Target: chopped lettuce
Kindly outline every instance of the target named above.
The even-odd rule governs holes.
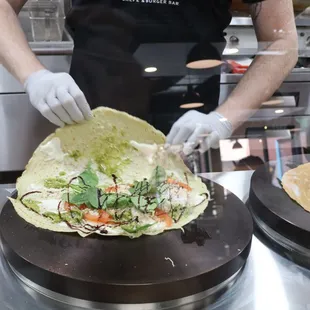
[[[125,225],[122,225],[121,228],[128,233],[138,233],[143,231],[147,229],[153,225],[155,224],[153,224],[140,225],[136,223],[136,222]]]
[[[60,223],[62,220],[58,214],[51,212],[46,212],[42,214],[44,215],[42,216],[44,216],[51,219],[53,222],[54,223]]]
[[[117,211],[116,211],[114,215],[114,219],[117,221],[131,221],[133,216],[132,215],[131,209],[125,209],[127,210]]]
[[[40,202],[30,199],[25,199],[21,202],[25,205],[30,209],[35,212],[38,213],[40,213],[40,205],[39,207]]]
[[[61,213],[61,219],[66,221],[72,224],[80,224],[83,218],[83,212],[77,208],[73,207],[69,212]]]

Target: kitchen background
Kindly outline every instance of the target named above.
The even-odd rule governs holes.
[[[186,67],[187,58],[194,42],[160,43],[146,43],[139,46],[134,55],[144,69],[144,76],[150,91],[149,110],[148,119],[153,125],[167,134],[173,122],[189,109],[195,108],[200,111],[209,112],[224,101],[242,77],[259,49],[251,19],[248,15],[246,6],[240,0],[234,1],[232,22],[225,32],[227,44],[222,56],[223,65],[215,69],[190,69]],[[236,131],[230,139],[221,141],[219,149],[210,151],[202,156],[192,156],[189,161],[189,165],[195,166],[198,172],[213,171],[249,170],[268,160],[275,160],[280,156],[307,153],[310,142],[308,131],[310,124],[309,110],[310,92],[310,9],[308,0],[294,1],[295,13],[299,39],[299,60],[294,69],[274,95],[257,113]],[[35,147],[56,128],[47,122],[31,105],[21,86],[0,64],[0,183],[15,183],[15,179],[22,172]],[[48,69],[55,72],[69,71],[74,44],[69,33],[65,28],[65,13],[70,9],[70,1],[65,1],[63,5],[57,7],[56,16],[52,6],[47,15],[29,1],[20,14],[20,21],[32,49]],[[208,89],[209,81],[220,77],[220,96],[209,97],[212,90]],[[208,100],[204,99],[208,93]]]

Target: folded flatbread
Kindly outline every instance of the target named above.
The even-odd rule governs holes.
[[[282,185],[287,194],[301,206],[306,210],[310,212],[310,162],[299,166],[296,168],[290,170],[283,175],[282,180]]]
[[[18,198],[11,200],[17,213],[25,220],[37,227],[58,232],[77,232],[83,237],[95,233],[105,236],[117,236],[122,235],[134,238],[143,234],[154,235],[161,233],[165,230],[178,229],[199,216],[208,205],[208,192],[204,183],[187,169],[179,155],[164,150],[165,136],[147,123],[125,113],[102,107],[93,111],[94,118],[87,122],[58,129],[41,143],[34,153],[21,177],[17,181]]]

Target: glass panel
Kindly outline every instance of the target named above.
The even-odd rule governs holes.
[[[310,0],[178,0],[30,0],[21,8],[22,0],[0,3],[0,60],[0,206],[4,208],[0,216],[0,232],[2,243],[0,254],[0,308],[21,309],[185,309],[309,309],[310,249],[310,178],[309,174],[310,134]],[[53,143],[45,138],[61,126]],[[23,198],[30,194],[37,198],[24,205]],[[17,207],[6,199],[7,194],[17,198]],[[18,26],[24,31],[26,41],[19,35]],[[137,118],[132,118],[118,112],[125,112]],[[115,109],[102,112],[101,107]],[[13,18],[17,12],[19,23]]]

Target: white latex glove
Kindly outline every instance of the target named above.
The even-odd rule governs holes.
[[[45,117],[51,122],[58,126],[63,126],[66,124],[71,124],[78,123],[84,120],[88,120],[92,117],[91,110],[83,93],[69,74],[65,73],[53,73],[47,70],[40,70],[30,75],[25,82],[24,87],[29,96],[31,104]]]
[[[184,153],[187,154],[191,153],[199,144],[200,146],[199,150],[203,152],[207,151],[210,147],[215,148],[219,148],[219,142],[221,139],[225,139],[231,136],[232,132],[232,126],[229,121],[217,112],[212,112],[208,114],[201,113],[193,110],[186,113],[176,121],[167,137],[167,144],[184,144]]]

